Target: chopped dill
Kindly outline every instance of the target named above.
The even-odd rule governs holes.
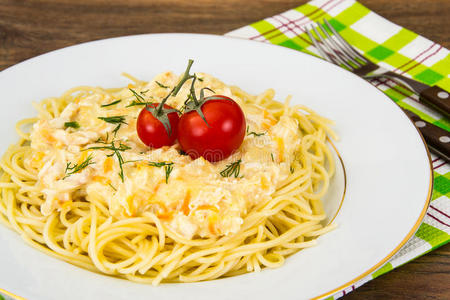
[[[109,185],[114,191],[118,191],[117,190],[110,182]]]
[[[152,102],[138,102],[134,100],[131,103],[126,106],[126,108],[134,106],[144,106],[150,104],[152,104]]]
[[[80,128],[80,127],[79,123],[78,123],[74,121],[72,122],[65,122],[64,124],[65,128],[70,128],[68,127],[76,129]]]
[[[259,136],[265,135],[265,132],[259,133],[254,132],[250,132],[246,135],[248,136],[253,135],[256,137],[260,137]]]
[[[157,81],[154,82],[160,87],[163,88],[169,88],[169,86],[167,86]]]
[[[129,89],[133,94],[136,98],[138,102],[145,102],[145,99],[139,94],[134,90],[130,88]]]
[[[148,165],[155,167],[161,167],[171,165],[175,164],[172,162],[148,162]]]
[[[257,133],[253,131],[251,132],[249,132],[249,125],[247,125],[246,130],[247,136],[253,135],[257,137],[258,136],[264,135],[265,133],[266,132],[261,133]]]
[[[108,142],[109,138],[109,133],[107,132],[105,139],[104,141],[100,136],[94,143],[98,143],[107,144],[110,142]]]
[[[128,124],[125,121],[125,116],[112,116],[110,117],[98,117],[98,119],[100,119],[108,123],[115,124]]]
[[[102,120],[108,123],[114,124],[118,124],[117,125],[113,131],[114,135],[115,136],[120,128],[122,124],[127,124],[125,121],[125,116],[113,116],[109,117],[98,117],[98,119]]]
[[[239,175],[240,171],[240,167],[241,159],[238,160],[238,161],[228,164],[225,169],[220,172],[220,175],[223,177],[230,177],[234,176],[236,179]]]
[[[167,185],[168,181],[170,174],[173,170],[173,162],[148,162],[148,165],[155,167],[164,167],[165,173],[165,179]]]
[[[173,165],[168,165],[164,166],[165,171],[166,175],[165,173],[165,179],[167,185],[170,174],[173,170]]]
[[[123,100],[119,99],[110,103],[101,105],[101,107],[108,107],[119,103]]]
[[[147,102],[142,95],[143,95],[149,91],[150,90],[141,91],[139,94],[134,90],[130,88],[129,89],[133,94],[136,98],[136,100],[134,100],[129,104],[125,107],[129,108],[128,107],[144,105],[152,104],[152,102]],[[152,97],[150,96],[150,98],[154,98]]]
[[[90,154],[82,163],[78,164],[73,164],[70,162],[69,161],[66,165],[65,173],[67,174],[62,178],[64,179],[70,176],[71,175],[79,172],[88,166],[92,164],[95,164],[95,162],[92,162],[92,154]]]
[[[123,158],[120,152],[122,152],[130,149],[132,148],[128,146],[119,141],[119,145],[118,148],[115,144],[115,140],[114,142],[113,140],[109,146],[101,146],[89,147],[89,148],[82,150],[84,151],[90,149],[96,149],[109,150],[114,151],[106,156],[110,157],[116,155],[117,159],[119,163],[120,170],[119,175],[123,183],[124,179],[123,164],[126,163]]]

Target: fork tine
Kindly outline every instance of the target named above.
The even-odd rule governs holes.
[[[313,36],[312,32],[305,26],[305,28],[304,28],[309,37],[313,43],[315,47],[319,52],[321,57],[325,59],[331,63],[335,63],[334,62],[332,59],[326,52],[323,48],[322,45],[319,44],[317,39]],[[310,27],[313,28],[313,26]]]
[[[333,33],[336,38],[341,42],[343,46],[354,54],[360,59],[364,62],[366,63],[369,61],[363,56],[344,39],[334,28],[326,19],[323,19],[324,22],[327,26]]]
[[[356,60],[355,61],[356,58],[352,52],[350,52],[341,45],[335,41],[335,39],[330,35],[326,29],[320,22],[316,22],[317,26],[321,29],[326,37],[326,41],[328,41],[328,43],[332,44],[331,48],[332,47],[334,46],[335,50],[337,49],[337,51],[334,51],[337,55],[341,55],[356,66],[356,68],[360,67],[364,64],[362,64]]]
[[[339,57],[336,52],[329,43],[327,43],[325,39],[323,37],[319,32],[316,27],[313,26],[312,28],[313,30],[319,38],[322,43],[327,49],[329,51],[335,55],[332,57],[331,58],[333,63],[337,64],[338,65],[343,65],[351,70],[356,69],[350,65]],[[333,61],[336,60],[337,62]]]

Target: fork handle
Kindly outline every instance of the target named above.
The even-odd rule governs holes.
[[[437,86],[433,86],[424,90],[420,94],[422,100],[442,113],[447,117],[450,117],[450,93]]]
[[[416,127],[421,133],[427,144],[428,144],[431,151],[434,152],[449,162],[450,156],[450,132],[447,131],[420,118],[419,116],[412,112],[404,109],[404,111],[413,122]]]

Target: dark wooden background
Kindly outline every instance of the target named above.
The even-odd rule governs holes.
[[[47,0],[37,1],[15,0],[0,0],[0,71],[26,59],[49,51],[83,42],[118,36],[145,33],[182,32],[222,34],[232,30],[303,4],[306,0],[225,0],[221,1],[207,0],[85,0]],[[393,271],[370,282],[343,298],[345,299],[450,299],[450,243]],[[394,22],[445,46],[450,49],[450,0],[360,0],[364,5]]]

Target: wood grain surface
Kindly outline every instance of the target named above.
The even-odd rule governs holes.
[[[28,58],[53,50],[87,41],[133,34],[171,32],[184,32],[222,34],[272,15],[277,14],[305,3],[307,1],[283,0],[231,0],[225,1],[203,0],[192,1],[182,0],[60,0],[27,1],[23,0],[0,0],[0,71]],[[450,299],[450,243],[368,283],[343,298],[348,299]],[[449,48],[450,44],[450,0],[360,0],[364,5],[390,20]]]

